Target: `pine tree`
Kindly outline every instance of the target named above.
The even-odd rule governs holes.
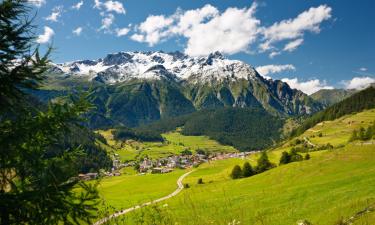
[[[284,151],[283,153],[282,151],[282,155],[279,162],[280,165],[287,164],[290,162],[290,154],[289,156],[288,152]]]
[[[264,151],[263,151],[260,157],[257,161],[257,165],[256,170],[257,173],[261,173],[274,167],[274,165],[269,161],[267,153]]]
[[[36,89],[43,78],[43,74],[47,69],[49,51],[41,58],[37,48],[33,47],[33,28],[31,21],[27,20],[29,9],[26,0],[5,0],[0,2],[0,32],[1,36],[0,49],[0,177],[0,224],[79,224],[88,223],[95,216],[98,194],[94,185],[87,185],[76,178],[81,163],[78,159],[82,158],[84,154],[81,148],[74,148],[62,149],[57,146],[60,140],[70,133],[72,127],[82,122],[81,117],[90,107],[84,96],[78,98],[66,98],[62,103],[50,103],[46,108],[40,109],[26,103],[32,98],[25,94],[24,90]],[[76,192],[73,188],[80,188],[80,193]]]
[[[230,175],[232,179],[238,179],[242,177],[242,171],[240,166],[239,165],[235,165],[232,170],[231,174]]]
[[[349,141],[352,142],[353,141],[358,140],[358,134],[357,130],[354,130],[351,136]]]
[[[242,169],[243,177],[249,177],[253,175],[254,173],[253,169],[249,162],[245,162]]]

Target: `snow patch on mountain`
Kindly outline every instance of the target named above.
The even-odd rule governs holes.
[[[223,55],[218,52],[213,53],[205,57],[191,57],[179,52],[166,53],[162,52],[118,52],[120,53],[109,54],[104,58],[96,60],[84,60],[58,64],[54,64],[53,71],[61,71],[65,74],[83,76],[87,76],[92,80],[98,80],[107,83],[114,83],[126,81],[132,79],[172,79],[178,81],[184,80],[195,83],[210,82],[214,80],[233,79],[233,80],[241,78],[246,79],[252,79],[257,74],[254,68],[242,61],[226,59]]]

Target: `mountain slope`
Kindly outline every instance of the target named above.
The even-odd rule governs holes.
[[[375,88],[371,86],[370,87],[355,94],[347,98],[340,102],[335,104],[316,114],[304,121],[302,125],[298,128],[292,132],[292,136],[295,136],[301,134],[306,130],[323,121],[336,119],[342,116],[357,112],[364,111],[362,110],[370,109],[375,107]]]
[[[94,118],[90,118],[92,127],[100,127],[109,124],[121,124],[129,126],[136,126],[164,118],[187,114],[197,110],[211,108],[234,107],[253,107],[262,108],[275,115],[285,116],[310,114],[322,109],[322,105],[300,91],[290,88],[285,82],[264,79],[252,66],[240,61],[227,59],[217,52],[205,57],[190,57],[178,52],[171,53],[157,52],[119,52],[121,53],[110,54],[99,60],[85,60],[60,64],[54,64],[50,70],[49,80],[46,84],[45,89],[50,90],[68,90],[79,85],[93,89],[92,99],[97,108]]]
[[[322,89],[310,95],[311,98],[323,104],[324,105],[329,106],[341,101],[357,92],[357,91],[352,89],[348,90],[346,89]]]

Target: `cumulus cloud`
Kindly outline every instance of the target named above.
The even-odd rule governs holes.
[[[158,16],[150,15],[145,21],[140,24],[137,28],[139,30],[140,34],[136,34],[132,36],[133,40],[141,42],[145,42],[149,44],[149,46],[153,46],[158,43],[166,37],[170,35],[170,30],[168,29],[169,27],[174,21],[172,18],[168,18],[163,15],[156,15]]]
[[[100,9],[104,9],[103,8],[108,12],[115,12],[119,14],[125,14],[126,12],[124,7],[122,3],[118,1],[114,1],[110,0],[105,1],[104,3],[99,0],[95,0],[94,3],[94,8]]]
[[[129,28],[119,28],[115,30],[116,32],[116,36],[119,37],[127,35],[130,30]]]
[[[292,88],[300,90],[305,93],[309,95],[310,95],[322,89],[334,89],[334,87],[332,86],[327,85],[325,81],[321,81],[318,79],[314,79],[306,81],[299,81],[298,78],[293,78],[291,79],[287,78],[283,78],[282,81],[285,82]]]
[[[36,7],[40,7],[46,3],[46,0],[28,0],[29,3],[35,5]]]
[[[247,51],[249,45],[253,43],[256,39],[258,34],[258,28],[260,21],[254,17],[256,6],[255,2],[250,8],[228,8],[221,14],[218,9],[210,5],[206,5],[198,9],[185,11],[177,10],[172,16],[158,15],[151,15],[137,27],[137,33],[131,36],[134,41],[145,42],[152,46],[170,37],[182,37],[187,38],[187,45],[184,52],[192,56],[205,55],[217,51],[224,53],[231,54],[243,51]]]
[[[326,5],[321,5],[317,7],[312,7],[298,15],[297,17],[277,22],[268,27],[262,27],[260,20],[256,18],[255,13],[258,5],[254,3],[249,7],[241,8],[231,7],[222,12],[215,7],[208,4],[200,8],[185,11],[178,9],[173,15],[151,15],[136,27],[135,32],[131,37],[135,41],[147,43],[149,46],[153,46],[172,37],[181,37],[187,40],[185,49],[185,53],[194,56],[205,55],[217,51],[227,54],[234,54],[240,52],[251,52],[250,47],[255,44],[258,45],[260,52],[270,51],[270,58],[280,54],[284,51],[293,51],[304,42],[303,36],[307,32],[319,33],[321,23],[330,18],[332,9]],[[282,49],[278,49],[277,44],[280,42],[287,42]]]
[[[371,85],[369,84],[375,83],[375,78],[370,77],[366,76],[368,77],[355,77],[352,79],[348,81],[343,81],[343,85],[344,84],[346,89],[356,89],[358,90],[366,88],[369,86]]]
[[[330,19],[331,17],[332,8],[325,5],[321,5],[317,7],[312,7],[298,15],[296,18],[292,19],[283,20],[275,23],[269,27],[263,29],[263,35],[265,41],[258,47],[263,51],[269,50],[274,47],[273,44],[282,41],[287,40],[291,40],[295,39],[295,41],[288,44],[284,47],[290,46],[286,49],[294,49],[304,42],[302,38],[307,30],[314,33],[320,33],[320,24],[324,21]]]
[[[51,14],[45,18],[47,21],[56,22],[58,21],[58,19],[61,15],[63,11],[63,6],[61,5],[59,6],[55,6],[52,10]]]
[[[51,28],[47,26],[45,26],[44,29],[44,33],[39,35],[36,41],[37,41],[37,43],[41,44],[49,42],[51,38],[52,38],[54,34],[54,30]]]
[[[78,27],[71,32],[77,36],[80,36],[82,32],[83,28],[82,27]]]
[[[286,64],[284,65],[268,65],[256,67],[256,69],[258,72],[258,73],[267,78],[271,78],[266,75],[277,73],[279,73],[283,71],[290,70],[294,71],[296,69],[294,65],[290,64]]]
[[[84,3],[85,2],[81,1],[72,6],[72,10],[73,9],[79,10],[82,6]]]
[[[297,39],[286,44],[283,50],[286,51],[292,52],[293,51],[299,46],[303,43],[304,40],[301,38],[299,39]]]
[[[109,14],[107,15],[103,18],[101,22],[102,22],[102,25],[99,30],[104,30],[108,32],[109,30],[110,32],[110,28],[113,23],[115,19],[114,15],[113,14]]]
[[[270,53],[269,56],[270,58],[274,58],[276,56],[281,54],[282,53],[278,51],[274,51]]]

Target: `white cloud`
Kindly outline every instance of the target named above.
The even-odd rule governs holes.
[[[49,42],[52,37],[53,37],[54,33],[53,29],[49,28],[51,27],[45,26],[44,29],[44,33],[38,36],[37,41],[36,39],[37,43],[41,44]]]
[[[334,87],[332,86],[327,85],[325,81],[321,81],[318,79],[314,79],[306,81],[299,81],[298,78],[293,78],[291,79],[287,78],[283,78],[282,81],[288,83],[288,85],[292,88],[300,90],[305,93],[309,95],[314,93],[322,89],[334,89]]]
[[[115,19],[115,18],[113,14],[109,14],[105,16],[102,20],[102,27],[101,25],[100,30],[102,30],[109,31],[111,26],[113,23]]]
[[[94,7],[92,8],[101,9],[102,4],[103,3],[99,1],[101,0],[94,0]]]
[[[29,3],[34,5],[38,7],[40,7],[46,3],[46,0],[28,0]]]
[[[141,34],[138,34],[134,36],[137,38],[132,40],[140,40],[141,42],[145,42],[149,44],[149,46],[152,46],[158,43],[164,38],[171,34],[170,33],[170,32],[167,28],[173,23],[173,19],[171,18],[166,18],[165,16],[161,15],[157,16],[151,15],[143,22],[138,26],[138,30],[139,30]]]
[[[56,22],[58,21],[58,19],[61,15],[63,11],[63,6],[59,5],[61,6],[55,6],[52,10],[51,14],[47,17],[45,19],[49,21]]]
[[[245,8],[241,9],[235,8],[229,8],[220,15],[215,15],[212,19],[205,23],[203,22],[182,33],[188,40],[187,46],[184,53],[195,56],[200,55],[206,55],[212,52],[219,51],[223,53],[232,54],[240,52],[246,52],[250,44],[252,44],[256,39],[258,35],[258,26],[261,22],[254,17],[256,6],[254,3],[250,8]]]
[[[144,36],[139,34],[133,34],[130,38],[135,41],[140,42],[144,42]]]
[[[358,69],[361,71],[364,72],[368,71],[367,70],[367,68],[363,67],[362,67]]]
[[[205,55],[217,51],[224,53],[231,54],[247,51],[249,46],[256,40],[258,33],[258,26],[261,22],[254,17],[256,6],[255,2],[250,8],[228,8],[221,14],[218,9],[210,5],[206,5],[202,8],[186,11],[177,10],[172,16],[158,15],[159,16],[151,15],[145,21],[138,26],[137,33],[131,37],[134,40],[147,43],[152,46],[170,37],[182,37],[187,38],[187,45],[184,52],[192,56]]]
[[[71,7],[74,9],[79,10],[82,6],[84,4],[83,0],[81,1]]]
[[[268,27],[262,27],[260,20],[255,17],[255,13],[258,5],[254,3],[249,7],[241,8],[231,7],[222,12],[212,5],[207,4],[201,8],[185,11],[177,9],[175,13],[171,15],[150,15],[141,23],[135,27],[135,33],[130,38],[136,41],[148,43],[149,46],[153,46],[168,39],[173,37],[177,38],[181,37],[187,40],[185,48],[185,53],[194,56],[205,55],[217,51],[227,54],[234,54],[240,52],[251,52],[250,46],[258,42],[260,52],[270,51],[269,55],[270,59],[284,51],[293,51],[304,42],[303,36],[307,32],[319,33],[321,23],[330,18],[332,9],[326,5],[321,5],[317,7],[311,7],[294,18],[280,21]],[[282,48],[278,49],[276,43],[290,41]],[[99,0],[95,0],[99,8],[105,3],[100,3]]]
[[[363,89],[368,87],[371,83],[375,83],[375,79],[371,77],[354,77],[354,78],[348,81],[343,81],[344,84],[346,89]]]
[[[105,1],[104,3],[99,0],[95,0],[94,3],[94,8],[101,9],[104,7],[104,9],[108,12],[115,12],[119,14],[125,14],[126,12],[124,7],[122,3],[118,1],[114,1],[110,0]]]
[[[293,19],[284,20],[274,23],[271,27],[263,28],[264,42],[258,47],[263,51],[272,49],[274,43],[285,40],[289,40],[298,38],[299,41],[294,43],[295,47],[297,47],[298,42],[302,43],[304,32],[308,31],[316,33],[320,33],[320,25],[323,21],[328,20],[331,16],[332,8],[325,5],[321,5],[317,7],[312,7],[306,11],[303,12]]]
[[[281,54],[282,53],[278,51],[274,51],[270,53],[269,56],[270,58],[274,58],[276,56]]]
[[[83,28],[82,27],[78,27],[71,32],[77,36],[80,36],[82,32]]]
[[[286,44],[283,50],[286,51],[292,52],[293,51],[299,46],[303,43],[304,40],[301,38],[299,39],[297,39]]]
[[[266,77],[267,79],[268,77],[267,75],[275,73],[277,73],[288,70],[292,70],[292,71],[296,70],[295,66],[291,64],[287,64],[283,65],[268,65],[256,67],[256,69],[261,75]]]
[[[120,28],[115,30],[116,32],[117,37],[125,36],[130,30],[129,28]]]

